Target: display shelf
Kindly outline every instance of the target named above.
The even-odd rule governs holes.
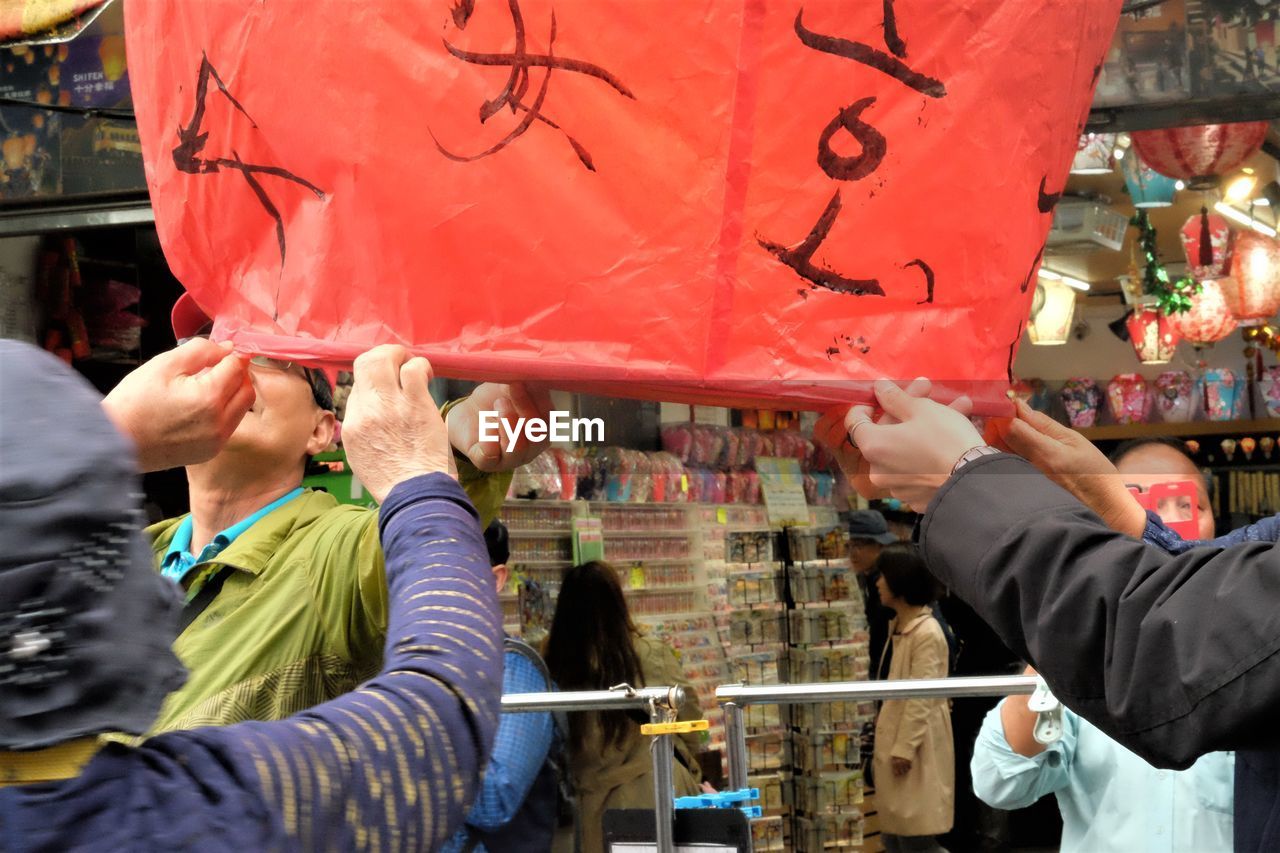
[[[1207,435],[1226,435],[1244,433],[1280,433],[1280,419],[1275,418],[1249,420],[1209,421],[1182,423],[1151,423],[1101,426],[1076,430],[1091,441],[1116,441],[1152,437],[1193,437]]]

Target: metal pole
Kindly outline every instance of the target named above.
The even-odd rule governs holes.
[[[654,735],[650,745],[654,771],[655,816],[656,828],[655,840],[657,853],[674,853],[674,793],[673,770],[673,746],[670,735]],[[652,723],[663,723],[675,718],[674,706],[667,708],[654,703],[651,710]]]
[[[503,713],[524,712],[600,710],[631,709],[635,708],[648,709],[655,703],[676,708],[683,700],[683,689],[678,687],[611,688],[612,690],[526,693],[506,695],[502,696],[502,709]]]
[[[727,702],[723,706],[728,769],[729,789],[736,791],[749,788],[747,779],[749,770],[747,751],[745,740],[746,734],[742,706],[732,702]]]
[[[983,676],[933,679],[910,679],[887,681],[846,682],[760,686],[728,685],[716,688],[716,701],[744,706],[750,704],[795,704],[829,702],[848,700],[977,697],[1033,693],[1038,682],[1035,676]]]

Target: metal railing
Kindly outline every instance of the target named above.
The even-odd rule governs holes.
[[[981,676],[885,681],[785,684],[761,686],[725,685],[718,687],[715,694],[724,711],[729,783],[731,790],[747,788],[748,764],[743,708],[752,704],[801,704],[890,699],[984,697],[1034,693],[1038,682],[1036,676]]]

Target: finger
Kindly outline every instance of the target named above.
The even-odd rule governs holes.
[[[531,386],[525,383],[516,382],[508,385],[509,395],[517,415],[527,417],[549,418],[552,404],[550,390],[540,386]]]
[[[432,369],[428,360],[423,357],[412,357],[399,367],[399,382],[409,399],[416,404],[421,405],[430,402],[431,408],[435,408],[429,389],[429,384],[432,377]]]
[[[870,423],[873,419],[874,410],[870,406],[864,405],[857,405],[850,408],[846,414],[844,420],[844,427],[847,433],[852,433],[854,427],[861,423]]]
[[[881,379],[875,382],[874,387],[876,397],[881,407],[886,413],[900,421],[908,420],[918,409],[922,401],[909,395],[895,384],[888,380]]]
[[[1061,448],[1061,443],[1039,431],[1022,419],[1016,419],[1011,422],[1005,437],[1005,442],[1011,450],[1040,467],[1047,462],[1055,450]]]
[[[157,358],[165,360],[177,375],[191,375],[216,365],[226,357],[231,346],[229,343],[217,344],[203,338],[194,338]]]
[[[925,398],[929,396],[932,390],[932,381],[925,377],[918,377],[908,384],[905,390],[909,396],[917,398]],[[899,419],[885,412],[876,422],[883,425],[891,425],[895,423],[900,423]]]
[[[357,388],[386,391],[400,387],[399,368],[408,360],[409,354],[405,348],[397,345],[381,345],[361,354],[356,359],[354,365],[353,391]]]
[[[974,408],[973,400],[968,395],[963,395],[950,402],[949,407],[959,412],[967,417],[972,416]]]
[[[223,416],[226,420],[224,424],[225,433],[228,437],[237,427],[254,403],[256,399],[256,394],[251,383],[246,382],[241,386],[223,409]]]
[[[211,345],[220,355],[220,360],[207,364],[202,364],[200,370],[208,369],[203,374],[194,378],[202,391],[220,403],[229,400],[240,391],[244,385],[249,384],[248,360],[236,353],[230,353],[216,345]]]
[[[1061,441],[1073,438],[1079,435],[1075,431],[1059,423],[1046,415],[1031,408],[1025,401],[1017,400],[1016,405],[1018,419],[1028,424],[1042,434]]]

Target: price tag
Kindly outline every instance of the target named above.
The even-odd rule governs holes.
[[[635,564],[630,568],[629,585],[631,589],[645,589],[645,574],[643,565],[639,564]]]
[[[716,509],[716,518],[718,524],[725,525],[728,523],[727,510],[722,507]]]
[[[681,474],[681,491],[685,493],[689,492],[688,483],[688,474]]]

